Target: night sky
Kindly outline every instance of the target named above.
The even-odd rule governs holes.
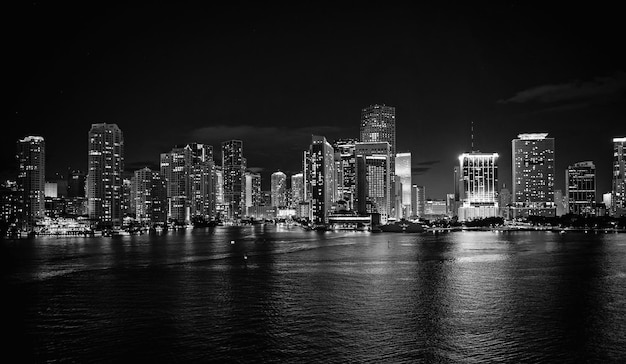
[[[27,135],[43,135],[47,144],[47,174],[87,168],[87,134],[92,123],[117,123],[124,133],[127,172],[146,166],[158,169],[159,155],[178,144],[204,141],[218,150],[222,141],[241,138],[249,167],[263,171],[264,189],[269,187],[269,174],[278,169],[292,174],[300,170],[302,151],[308,147],[311,134],[324,135],[331,143],[335,138],[358,137],[361,108],[375,103],[396,106],[397,150],[413,152],[414,183],[425,185],[427,198],[442,198],[453,189],[453,168],[460,153],[470,150],[470,124],[474,122],[476,150],[499,153],[500,182],[511,186],[511,141],[521,132],[547,132],[556,139],[556,189],[562,189],[566,165],[592,159],[597,167],[598,195],[610,191],[612,138],[626,135],[626,61],[624,57],[623,12],[610,3],[597,2],[549,8],[540,3],[503,1],[496,4],[457,5],[451,2],[400,8],[383,4],[371,8],[355,2],[350,6],[298,2],[298,6],[263,6],[234,2],[218,7],[171,4],[113,5],[109,2],[55,3],[19,3],[3,7],[3,46],[5,103],[0,144],[1,177],[15,178],[15,141]]]

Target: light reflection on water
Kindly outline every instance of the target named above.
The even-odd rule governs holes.
[[[164,236],[133,236],[117,238],[47,238],[3,244],[3,279],[12,300],[15,323],[7,329],[14,333],[15,348],[23,345],[33,360],[118,361],[136,357],[145,360],[174,361],[314,361],[318,362],[513,361],[615,361],[626,356],[626,251],[621,234],[581,234],[464,232],[435,235],[307,232],[296,229],[255,226],[177,232]]]

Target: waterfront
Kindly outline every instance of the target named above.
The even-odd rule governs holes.
[[[264,225],[180,231],[161,236],[87,237],[42,237],[28,240],[2,241],[3,279],[8,304],[7,347],[27,361],[111,362],[132,359],[165,362],[258,362],[279,361],[298,362],[614,362],[626,359],[626,240],[624,234],[600,234],[537,232],[454,232],[442,234],[412,234],[304,231],[299,228]]]

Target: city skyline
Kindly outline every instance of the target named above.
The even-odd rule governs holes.
[[[442,199],[453,190],[452,172],[459,154],[470,151],[470,122],[474,124],[475,150],[499,153],[499,182],[511,188],[510,142],[520,133],[547,133],[555,139],[555,189],[564,190],[565,169],[578,161],[591,160],[596,166],[598,196],[611,190],[612,139],[625,135],[624,59],[615,47],[618,27],[617,11],[570,8],[566,11],[509,2],[500,4],[445,9],[428,6],[409,11],[400,8],[374,9],[334,9],[331,15],[322,9],[285,9],[294,16],[281,18],[257,16],[258,9],[185,9],[175,6],[83,8],[78,17],[66,15],[69,5],[23,4],[10,9],[13,20],[26,25],[18,36],[10,41],[11,64],[9,112],[5,119],[11,126],[1,137],[2,178],[10,178],[15,168],[15,141],[29,135],[40,135],[46,140],[47,174],[87,169],[85,134],[92,123],[116,123],[124,133],[127,174],[146,166],[158,171],[159,155],[178,145],[195,142],[212,145],[218,152],[221,141],[243,140],[248,167],[262,173],[265,187],[271,173],[279,169],[290,175],[300,171],[302,150],[307,149],[311,134],[322,135],[328,140],[359,137],[360,110],[375,103],[396,108],[397,152],[411,152],[414,183],[425,187],[426,197]],[[596,16],[606,20],[590,29],[583,20]],[[376,14],[380,26],[370,27],[367,18]]]

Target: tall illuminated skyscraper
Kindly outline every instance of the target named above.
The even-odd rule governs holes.
[[[215,210],[214,171],[215,167],[213,157],[213,146],[199,143],[191,143],[189,146],[191,150],[191,164],[189,169],[190,187],[189,195],[190,211],[190,215],[203,218],[208,220],[213,217]]]
[[[341,139],[333,142],[333,147],[335,154],[335,160],[337,176],[337,198],[346,200],[348,209],[353,210],[355,209],[356,190],[356,171],[355,144],[358,142],[354,139]]]
[[[245,163],[243,155],[243,142],[240,140],[231,140],[222,143],[222,168],[223,178],[224,202],[228,209],[227,213],[228,219],[237,220],[241,219],[243,213],[244,199],[244,169]]]
[[[301,172],[291,176],[292,201],[292,207],[297,207],[300,203],[304,202],[304,182],[303,173]]]
[[[397,203],[396,210],[396,219],[404,218],[408,218],[412,215],[411,206],[411,187],[412,183],[411,168],[411,153],[397,153],[395,156],[395,167],[396,181],[395,179],[396,189],[399,193],[396,193],[396,199]]]
[[[249,172],[245,172],[245,199],[246,215],[251,215],[247,208],[255,206],[261,206],[262,195],[261,194],[261,174],[252,172],[247,171]]]
[[[23,228],[29,229],[33,228],[37,220],[44,217],[45,213],[45,142],[43,137],[37,136],[29,136],[17,141],[17,151],[18,171],[17,186],[19,198],[18,205],[18,214],[19,220]]]
[[[356,143],[355,150],[357,165],[357,209],[360,214],[371,213],[376,213],[380,214],[380,220],[383,224],[387,223],[391,210],[392,199],[391,196],[390,146],[388,142],[366,142],[361,143]]]
[[[575,163],[567,168],[566,173],[566,189],[568,212],[579,215],[584,215],[593,214],[596,202],[596,171],[594,163],[589,161]]]
[[[625,155],[626,145],[626,137],[613,138],[614,151],[613,158],[612,182],[611,203],[611,214],[616,217],[618,217],[626,215],[626,159]]]
[[[286,187],[287,178],[284,172],[278,171],[271,174],[271,202],[272,206],[277,207],[285,207],[287,202],[286,196],[287,185]]]
[[[122,226],[122,173],[124,169],[124,141],[122,132],[116,124],[99,123],[92,124],[89,134],[88,172],[87,185],[88,211],[90,219],[99,221],[102,225],[115,227]]]
[[[135,171],[131,181],[131,211],[139,221],[153,224],[157,223],[161,224],[167,222],[167,214],[168,210],[167,199],[167,190],[165,178],[158,172],[153,171],[147,167],[142,169]]]
[[[167,181],[168,211],[168,217],[173,220],[181,224],[190,223],[190,219],[189,198],[191,189],[190,172],[192,157],[192,151],[190,145],[174,147],[169,153],[161,153],[160,171]]]
[[[499,206],[497,191],[498,192],[497,153],[488,153],[472,152],[470,153],[463,153],[459,158],[459,170],[460,174],[459,189],[460,206],[458,209],[458,215],[459,221],[464,221],[474,219],[479,219],[498,216],[499,212],[498,208]]]
[[[514,217],[519,217],[532,215],[539,216],[555,216],[556,212],[554,198],[555,164],[555,143],[554,138],[548,138],[546,133],[519,134],[517,139],[512,140],[512,170]]]
[[[395,107],[375,104],[362,109],[361,111],[360,142],[388,142],[390,147],[391,169],[392,180],[395,174],[395,164],[394,157],[396,153],[396,118]]]
[[[323,136],[313,135],[309,151],[305,155],[305,159],[307,166],[307,184],[309,185],[311,197],[311,221],[315,224],[327,224],[332,205],[335,201],[335,174],[334,151],[332,147]]]

